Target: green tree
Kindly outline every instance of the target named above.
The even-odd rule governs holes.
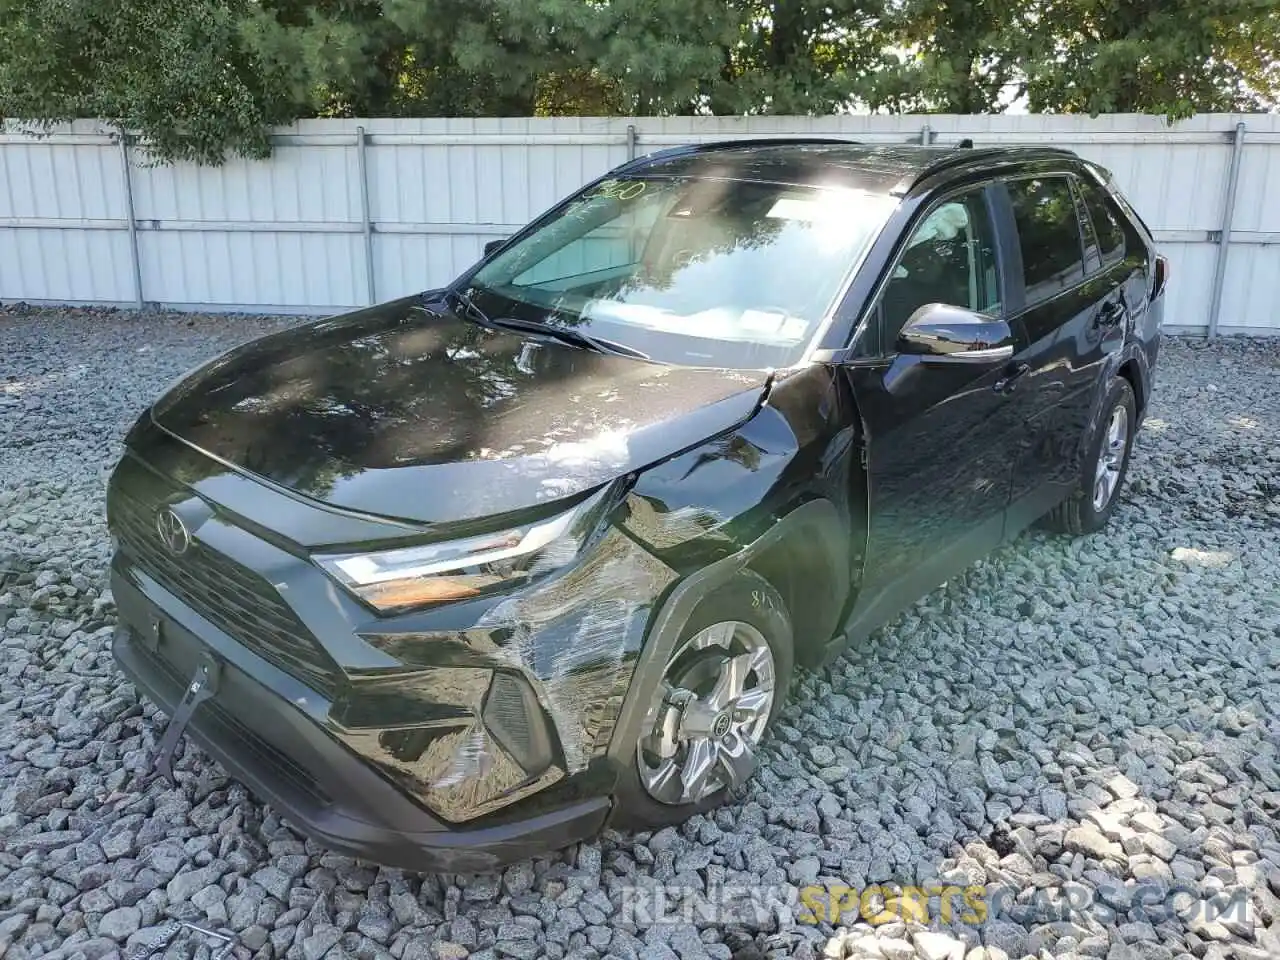
[[[1024,35],[1019,61],[1031,109],[1038,112],[1148,112],[1179,118],[1200,112],[1266,109],[1280,94],[1276,79],[1279,19],[1277,0],[1167,0],[1159,4],[1142,4],[1126,0],[1039,0],[1025,17],[1035,30]]]
[[[1258,109],[1280,97],[1280,0],[1172,0],[1155,6],[1128,0],[181,0],[0,0],[0,116],[45,123],[93,116],[142,134],[156,159],[219,163],[229,152],[263,157],[270,149],[269,127],[307,116],[501,116],[556,115],[829,114],[855,108],[896,111],[990,112],[1023,95],[1033,110],[1059,112],[1141,111],[1180,117],[1196,111]]]
[[[732,46],[724,49],[724,68],[710,87],[707,105],[712,112],[742,114],[823,114],[842,111],[867,100],[876,74],[889,64],[882,0],[733,0],[739,16],[738,35]]]
[[[724,0],[610,0],[597,6],[600,16],[594,25],[594,46],[601,70],[619,81],[626,112],[638,115],[687,114],[706,109],[710,89],[723,75],[730,50],[740,38],[743,20],[740,11]]]
[[[873,80],[870,105],[898,112],[984,113],[1004,110],[1019,77],[1018,45],[1025,34],[1025,5],[1011,0],[901,0],[887,11],[887,30],[895,46],[907,52]]]
[[[527,115],[533,107],[532,93],[495,82],[499,69],[472,71],[458,59],[466,50],[465,37],[483,23],[487,7],[462,0],[261,0],[247,17],[245,34],[261,57],[270,62],[289,63],[310,86],[316,113],[321,116],[460,116]]]
[[[255,157],[269,154],[269,126],[290,121],[310,109],[307,93],[290,71],[257,55],[241,36],[242,10],[234,0],[187,0],[172,4],[143,0],[0,0],[0,115],[48,124],[85,117],[99,118],[120,127],[144,131],[157,158],[220,163],[227,149]]]
[[[609,114],[687,113],[698,100],[707,82],[721,70],[721,49],[737,37],[738,16],[720,0],[490,0],[471,0],[445,12],[453,0],[385,0],[387,14],[408,37],[430,38],[433,61],[453,64],[453,73],[480,81],[493,106],[486,115],[527,115],[538,110],[584,113],[593,107],[607,108]]]

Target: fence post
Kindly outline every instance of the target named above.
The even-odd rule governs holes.
[[[121,128],[119,141],[122,164],[124,195],[126,206],[128,236],[135,297],[135,306],[140,310],[145,305],[141,269],[137,227],[131,179],[131,166],[129,148],[129,134]]]
[[[372,225],[370,209],[366,151],[366,134],[363,126],[357,126],[357,160],[360,190],[367,297],[369,305],[377,303],[374,267]]]
[[[1223,289],[1231,236],[1243,145],[1247,126],[1243,121],[1237,123],[1232,136],[1232,149],[1225,187],[1224,206],[1213,280],[1207,338],[1217,337]]]
[[[628,124],[626,131],[627,160],[630,161],[636,159],[637,147],[637,127],[633,124]]]

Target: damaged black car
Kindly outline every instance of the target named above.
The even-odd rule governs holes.
[[[110,579],[121,618],[113,649],[122,671],[171,717],[154,762],[171,777],[184,733],[308,837],[371,861],[417,869],[478,871],[592,836],[605,826],[651,828],[718,805],[749,777],[797,668],[818,666],[1035,521],[1075,535],[1101,530],[1114,510],[1152,387],[1169,266],[1105,170],[1063,150],[862,146],[823,139],[705,144],[651,154],[611,171],[506,240],[448,287],[286,330],[231,350],[185,377],[137,420],[109,486],[107,515],[116,546]]]

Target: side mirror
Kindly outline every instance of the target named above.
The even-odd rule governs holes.
[[[508,238],[501,238],[488,241],[483,245],[483,255],[487,257],[503,247],[507,242]]]
[[[905,323],[898,337],[897,348],[900,353],[919,356],[922,362],[929,365],[956,364],[988,365],[1003,362],[1012,358],[1014,351],[1012,331],[1006,321],[990,318],[966,309],[933,302],[918,308]]]

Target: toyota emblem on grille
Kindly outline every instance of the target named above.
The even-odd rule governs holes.
[[[182,519],[171,509],[165,509],[156,515],[156,529],[161,540],[172,554],[181,555],[187,550],[190,544],[190,538],[189,533]]]

